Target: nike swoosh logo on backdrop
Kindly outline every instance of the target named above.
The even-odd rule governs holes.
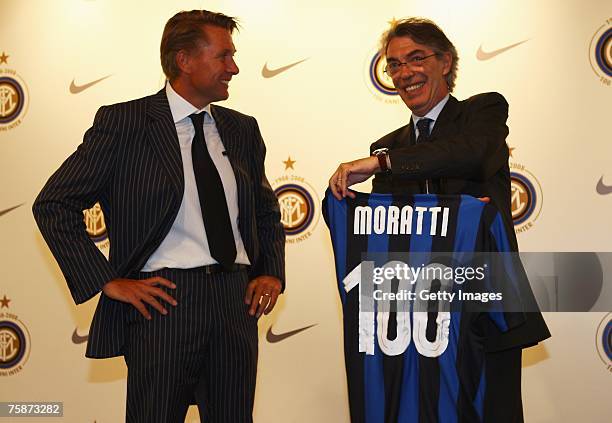
[[[261,75],[265,78],[271,78],[307,60],[307,58],[296,62],[279,68],[273,69],[269,69],[266,62],[262,69]]]
[[[77,329],[76,327],[72,335],[72,342],[75,344],[81,344],[87,342],[88,338],[88,334],[84,336],[79,335],[77,331]]]
[[[69,88],[70,93],[75,94],[77,94],[85,90],[98,83],[111,76],[112,75],[108,75],[101,78],[85,84],[81,85],[76,85],[74,79],[72,81]]]
[[[612,185],[605,185],[603,181],[603,175],[598,182],[596,188],[597,193],[601,195],[606,195],[612,193]]]
[[[274,334],[272,331],[272,325],[268,330],[266,336],[266,340],[270,343],[276,343],[297,334],[310,328],[317,325],[315,324],[287,332],[280,334]]]
[[[7,209],[3,210],[0,211],[0,216],[2,216],[7,213],[23,205],[24,203],[17,205]]]
[[[505,47],[488,52],[482,51],[482,44],[478,49],[476,55],[477,59],[483,61],[488,60],[515,47],[528,41],[530,41],[527,39]]]

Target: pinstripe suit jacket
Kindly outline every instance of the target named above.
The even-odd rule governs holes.
[[[75,302],[82,303],[100,292],[105,283],[115,278],[132,276],[140,270],[168,233],[178,212],[184,191],[184,178],[178,138],[165,92],[162,90],[153,96],[99,108],[93,126],[85,133],[84,141],[50,178],[33,204],[34,215],[43,236],[61,268]],[[280,221],[278,202],[266,178],[264,169],[265,147],[255,118],[213,104],[212,113],[235,175],[238,189],[239,229],[251,264],[250,277],[269,275],[277,277],[284,283],[284,231]],[[113,300],[102,294],[92,322],[86,356],[100,358],[121,355],[124,343],[125,317],[131,305]],[[111,246],[109,261],[100,253],[85,231],[82,210],[92,207],[98,200],[103,210]]]

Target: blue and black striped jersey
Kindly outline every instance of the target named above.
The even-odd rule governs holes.
[[[460,263],[482,264],[482,259],[475,260],[476,252],[507,252],[510,248],[502,218],[495,207],[466,195],[404,195],[355,193],[356,197],[337,201],[328,189],[323,204],[323,213],[332,237],[338,285],[343,307],[345,360],[347,375],[351,421],[367,423],[482,422],[487,390],[484,371],[485,344],[491,321],[503,333],[524,323],[524,313],[516,311],[516,303],[510,314],[504,306],[492,306],[486,310],[470,311],[460,300],[459,291],[469,292],[466,284],[422,276],[435,263],[438,269],[448,270]],[[420,278],[414,273],[412,283],[403,284],[399,277],[384,277],[385,282],[367,291],[363,285],[383,273],[376,270],[393,269],[399,262],[423,271]],[[519,297],[511,264],[504,272],[504,280],[480,280],[480,286],[492,292],[497,289],[516,302]],[[392,295],[405,291],[414,293],[410,302],[391,300],[392,308],[382,309],[380,301],[373,301],[369,310],[367,297],[384,286]],[[454,301],[440,302],[441,292],[455,293]],[[437,294],[437,299],[420,298],[420,291]],[[447,259],[439,260],[439,253]]]

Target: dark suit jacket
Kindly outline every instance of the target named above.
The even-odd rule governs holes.
[[[82,303],[100,292],[105,283],[115,278],[135,276],[168,233],[179,210],[184,190],[183,170],[178,138],[165,92],[162,90],[153,96],[99,108],[92,127],[84,135],[84,141],[50,178],[34,203],[33,212],[42,234],[59,264],[75,302]],[[255,118],[213,104],[211,111],[236,177],[239,209],[239,229],[251,264],[250,277],[272,275],[284,282],[284,250],[285,238],[277,200],[266,178],[264,170],[265,147]],[[102,294],[91,327],[86,356],[98,358],[121,355],[124,342],[124,321],[126,310],[132,305],[112,300]],[[111,247],[108,262],[85,232],[82,210],[92,207],[99,200],[104,214]]]
[[[383,193],[423,193],[423,179],[432,180],[430,192],[442,194],[467,194],[476,197],[488,196],[501,213],[513,251],[519,251],[511,215],[510,173],[508,163],[509,151],[505,140],[509,132],[506,122],[508,114],[508,104],[500,93],[484,93],[459,101],[451,96],[438,117],[428,142],[417,144],[412,118],[409,124],[386,135],[371,145],[370,151],[388,147],[392,173],[377,173],[373,180],[373,191]],[[551,336],[540,313],[529,313],[526,325],[502,335],[492,324],[491,331],[498,333],[491,337],[487,347],[491,350],[500,350],[519,345],[524,346],[532,345]],[[526,286],[522,293],[526,308],[535,311],[537,306],[530,287]]]

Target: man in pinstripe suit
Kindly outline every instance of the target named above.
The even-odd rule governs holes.
[[[124,355],[128,367],[127,422],[183,422],[189,402],[196,401],[203,422],[251,422],[257,363],[257,317],[271,311],[284,287],[284,233],[276,199],[264,173],[265,147],[255,118],[210,103],[228,98],[228,83],[239,71],[233,58],[235,51],[231,35],[237,24],[233,18],[207,11],[180,12],[167,22],[161,41],[161,63],[169,82],[159,93],[144,98],[100,108],[81,145],[50,178],[33,205],[34,216],[65,277],[75,302],[80,304],[102,291],[90,332],[86,357],[101,358]],[[108,262],[89,239],[84,228],[82,211],[99,201],[106,219],[111,248]]]

